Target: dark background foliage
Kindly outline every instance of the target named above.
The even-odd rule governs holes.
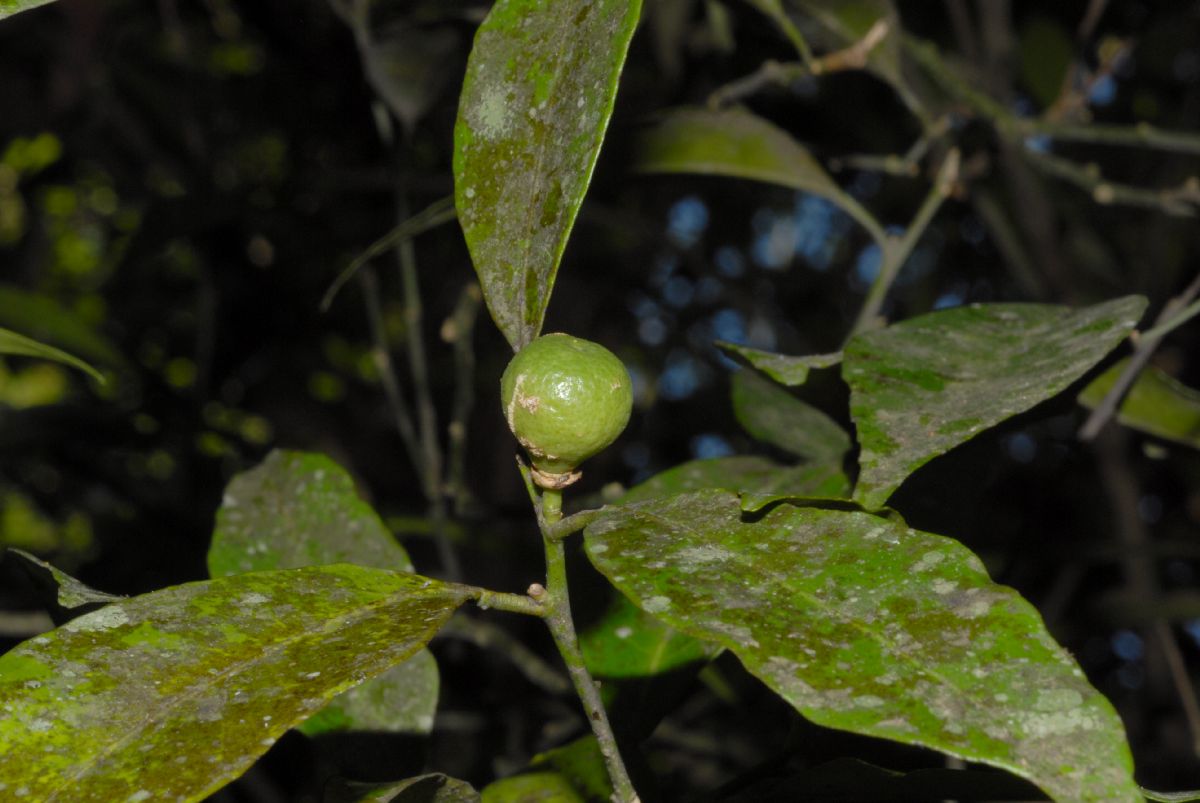
[[[473,29],[487,9],[480,1],[377,3],[378,31],[406,31],[393,79],[418,110],[405,125],[390,118],[365,78],[355,40],[328,4],[315,0],[59,2],[0,24],[0,325],[46,339],[109,370],[105,388],[65,369],[12,358],[0,363],[0,546],[26,547],[106,591],[132,594],[204,576],[204,555],[224,483],[277,446],[327,452],[352,471],[426,574],[441,574],[417,474],[406,458],[381,389],[359,282],[350,282],[325,314],[318,303],[339,270],[403,216],[451,192],[450,146],[458,93]],[[710,344],[715,337],[796,355],[837,349],[855,317],[877,263],[864,233],[829,203],[777,187],[727,180],[633,175],[633,135],[656,110],[704,100],[766,60],[794,58],[768,21],[742,2],[650,1],[626,68],[612,125],[549,308],[546,331],[568,331],[614,348],[632,369],[637,397],[633,421],[620,442],[588,465],[577,501],[594,501],[689,458],[769,451],[738,430],[727,399],[731,363]],[[1074,439],[1083,415],[1068,392],[922,468],[891,502],[916,527],[957,537],[983,556],[994,576],[1029,597],[1125,718],[1144,786],[1200,787],[1200,765],[1178,690],[1148,625],[1166,615],[1184,658],[1195,670],[1200,631],[1197,579],[1200,463],[1194,450],[1115,430],[1087,448]],[[1200,247],[1193,217],[1097,201],[1085,188],[1038,173],[984,119],[957,112],[950,121],[965,164],[961,192],[942,209],[905,268],[884,311],[892,320],[972,301],[1032,300],[1082,304],[1137,291],[1158,307],[1194,276]],[[964,76],[1021,116],[1080,99],[1096,120],[1194,132],[1200,124],[1200,3],[1107,2],[1093,32],[1076,39],[1089,3],[963,2],[899,4],[905,29],[939,44]],[[224,800],[302,799],[320,786],[313,751],[352,774],[438,769],[479,783],[524,765],[529,756],[585,729],[569,698],[548,697],[494,653],[445,639],[433,644],[443,672],[442,712],[431,741],[285,740],[250,776],[219,795]],[[806,763],[850,753],[893,767],[940,766],[939,756],[806,727],[728,658],[680,687],[682,706],[657,729],[647,751],[670,799],[717,786],[784,751]],[[930,175],[897,176],[859,167],[861,154],[904,154],[921,130],[887,85],[867,73],[846,72],[757,93],[744,101],[809,145],[845,187],[889,224],[905,225],[928,190]],[[498,378],[511,352],[485,314],[474,332],[473,410],[467,421],[467,489],[449,528],[469,580],[519,591],[541,571],[536,539],[498,406]],[[431,389],[444,428],[457,389],[452,348],[439,335],[473,274],[459,228],[450,223],[416,240]],[[1097,166],[1108,179],[1144,187],[1178,187],[1197,170],[1197,156],[1146,149],[1030,141],[1028,147]],[[43,607],[35,591],[8,563],[0,569],[5,648],[38,626]],[[1169,612],[1129,593],[1127,534],[1148,533],[1156,582],[1175,604]],[[375,261],[387,329],[398,360],[408,324],[392,256]],[[1170,336],[1155,363],[1190,385],[1200,385],[1195,322]],[[841,382],[823,373],[803,393],[849,426]],[[580,568],[581,617],[594,615],[606,592]],[[1100,76],[1089,86],[1063,85],[1071,63]],[[519,622],[512,632],[549,656],[547,639]],[[954,6],[977,17],[968,36],[952,25]]]

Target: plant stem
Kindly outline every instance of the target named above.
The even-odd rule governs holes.
[[[1116,411],[1127,392],[1147,364],[1163,338],[1171,330],[1166,325],[1185,312],[1200,293],[1200,274],[1198,274],[1182,293],[1167,302],[1156,319],[1154,327],[1137,339],[1134,352],[1122,373],[1100,403],[1093,410],[1078,432],[1078,438],[1085,442],[1094,440]]]
[[[900,270],[944,200],[950,195],[958,174],[960,157],[957,149],[952,149],[941,166],[937,178],[911,223],[899,240],[890,236],[883,245],[882,262],[878,275],[872,284],[854,325],[847,339],[870,328],[881,310],[886,297]]]
[[[443,455],[437,436],[437,424],[422,332],[423,309],[417,273],[415,250],[411,238],[400,240],[397,248],[403,292],[407,353],[414,389],[421,460],[418,467],[422,474],[422,483],[429,506],[436,544],[444,571],[449,579],[456,581],[462,577],[461,566],[446,533],[447,515],[442,473]],[[401,222],[408,218],[408,203],[402,191],[397,197]]]
[[[372,359],[377,369],[394,422],[408,455],[416,470],[420,472],[420,455],[411,413],[401,389],[391,356],[384,324],[377,277],[373,269],[367,268],[359,274],[368,321],[372,337]]]
[[[545,534],[562,519],[562,490],[545,489],[541,496],[542,507],[540,519],[544,522],[543,528],[547,575],[544,617],[565,664],[598,743],[614,788],[614,801],[621,803],[635,803],[639,800],[624,765],[597,686],[587,669],[579,647],[570,607],[565,550],[562,540],[552,538]]]

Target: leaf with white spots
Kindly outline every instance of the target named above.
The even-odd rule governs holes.
[[[274,450],[259,466],[235,476],[226,487],[207,561],[213,577],[247,572],[341,563],[400,571],[414,571],[409,557],[373,509],[357,495],[352,477],[338,464],[322,454]],[[310,736],[339,729],[423,734],[431,731],[438,700],[440,681],[436,660],[423,649],[407,661],[364,684],[352,688],[299,728]]]
[[[641,0],[498,0],[478,30],[467,66],[454,135],[455,206],[491,314],[515,352],[538,336],[567,239],[588,187],[613,108],[619,78],[640,11]]]
[[[853,496],[866,507],[881,507],[907,476],[928,461],[989,428],[1061,392],[1099,362],[1131,332],[1148,303],[1142,296],[1129,296],[1082,309],[1036,304],[978,304],[932,313],[853,337],[845,349],[841,372],[851,391],[851,412],[861,446],[861,473]]]
[[[721,491],[703,491],[606,509],[585,531],[586,549],[593,564],[642,609],[688,635],[712,641],[733,651],[748,669],[810,720],[822,725],[930,748],[1014,772],[1062,801],[1140,801],[1121,721],[1107,700],[1089,684],[1072,658],[1050,637],[1037,611],[1012,589],[992,583],[980,561],[957,541],[911,529],[868,513],[777,505],[758,517],[743,513],[736,495]]]
[[[177,586],[111,604],[22,644],[0,657],[0,756],[37,756],[37,761],[4,761],[0,799],[26,799],[43,803],[104,803],[129,800],[200,800],[240,775],[285,732],[319,711],[333,696],[413,656],[474,591],[414,575],[341,564],[329,566],[252,573]]]

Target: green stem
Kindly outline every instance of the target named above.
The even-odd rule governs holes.
[[[882,262],[879,273],[872,284],[854,325],[847,339],[870,328],[878,315],[889,291],[904,264],[944,200],[950,195],[959,168],[959,152],[953,148],[943,163],[936,180],[911,223],[901,239],[889,238],[883,246]]]
[[[624,765],[597,686],[586,667],[579,646],[570,608],[565,549],[561,540],[549,537],[548,532],[562,520],[562,490],[545,489],[541,496],[541,519],[544,523],[543,527],[547,574],[546,592],[543,604],[546,612],[544,617],[565,664],[598,743],[615,791],[614,800],[624,803],[635,803],[639,800]]]

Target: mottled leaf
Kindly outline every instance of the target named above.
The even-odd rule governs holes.
[[[213,577],[253,571],[346,562],[383,569],[412,572],[411,560],[370,505],[358,497],[352,477],[338,464],[323,454],[273,450],[259,466],[235,476],[225,490],[208,556],[208,568]]]
[[[796,772],[786,777],[758,783],[725,800],[729,803],[799,803],[803,801],[822,803],[833,800],[845,802],[880,803],[884,801],[905,802],[925,800],[990,801],[1045,801],[1045,795],[1035,785],[1009,774],[990,770],[921,769],[904,773],[876,766],[854,758],[841,758]]]
[[[1200,392],[1181,383],[1155,366],[1148,366],[1141,371],[1122,402],[1117,412],[1117,420],[1122,424],[1133,429],[1200,449]],[[1129,363],[1127,358],[1118,362],[1091,382],[1078,396],[1079,403],[1089,409],[1095,409],[1110,391]]]
[[[796,387],[804,385],[811,370],[831,367],[841,362],[842,352],[802,356],[790,356],[765,351],[727,342],[717,341],[716,345],[785,386]]]
[[[372,783],[336,780],[324,790],[323,803],[480,803],[480,795],[469,783],[439,773],[432,773],[398,781],[385,783]]]
[[[844,455],[852,446],[851,438],[839,425],[821,411],[797,399],[777,384],[752,371],[744,370],[734,374],[732,381],[732,399],[735,416],[744,429],[754,437],[817,464],[840,466]]]
[[[208,558],[210,573],[216,577],[252,571],[343,563],[409,572],[414,570],[408,556],[372,508],[357,495],[352,478],[341,466],[322,454],[275,450],[257,467],[234,477],[226,488]],[[311,736],[336,729],[420,733],[431,731],[438,700],[439,676],[435,658],[423,649],[409,660],[346,692],[299,729]]]
[[[52,0],[0,0],[0,21],[17,13],[35,8],[52,2]]]
[[[733,493],[704,491],[608,509],[585,530],[586,551],[596,567],[643,609],[689,635],[712,640],[736,653],[746,668],[817,724],[928,747],[1016,773],[1063,801],[1139,801],[1121,721],[1106,699],[1090,686],[1071,657],[1052,640],[1036,610],[1012,590],[992,583],[978,558],[954,540],[913,530],[867,513],[776,505],[760,517],[747,518]]]
[[[643,611],[618,593],[603,616],[580,634],[580,645],[586,665],[593,675],[605,678],[647,677],[668,672],[690,664],[709,659],[721,651],[718,646],[679,633]]]
[[[86,373],[101,383],[105,381],[103,375],[89,364],[61,350],[9,330],[0,328],[0,355],[11,355],[32,357],[57,362],[68,365]]]
[[[838,467],[808,466],[788,467],[764,457],[752,456],[731,456],[690,461],[658,474],[629,490],[620,500],[623,504],[676,494],[685,491],[713,488],[754,495],[778,494],[810,497],[843,496],[849,493],[849,483]]]
[[[498,0],[479,29],[467,65],[454,137],[455,204],[491,316],[516,351],[539,335],[562,253],[588,186],[613,107],[618,80],[640,11],[639,0]]]
[[[56,588],[56,600],[59,605],[68,609],[81,607],[86,605],[105,604],[126,598],[94,589],[50,564],[23,550],[13,548],[9,548],[5,554],[15,556],[24,561],[27,570],[43,573]]]
[[[1129,333],[1145,309],[1145,298],[1130,296],[1078,310],[1052,305],[1024,304],[971,305],[928,314],[882,329],[857,335],[846,345],[842,374],[851,389],[851,411],[861,446],[861,471],[854,497],[870,508],[882,505],[907,476],[931,459],[970,439],[976,434],[1061,392],[1095,365]]]
[[[26,642],[0,658],[0,755],[37,756],[36,760],[6,763],[2,787],[39,803],[132,800],[199,800],[238,776],[286,730],[309,718],[335,695],[414,655],[473,590],[413,575],[342,565],[246,574],[177,586],[109,605]]]
[[[754,509],[783,497],[841,497],[850,494],[850,483],[839,467],[824,465],[785,466],[762,456],[732,456],[690,461],[658,474],[631,489],[620,498],[620,505],[697,490],[720,489],[741,493],[744,504]],[[634,606],[622,595],[617,595],[608,612],[581,635],[581,645],[588,668],[596,674],[607,677],[645,677],[668,672],[695,661],[712,657],[719,651],[709,644],[681,634]]]

